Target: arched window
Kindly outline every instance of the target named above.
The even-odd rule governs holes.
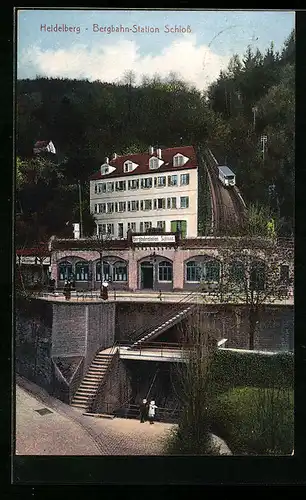
[[[127,281],[127,266],[125,262],[116,262],[113,266],[113,281]]]
[[[107,261],[103,261],[103,272],[102,281],[109,281],[111,274],[110,270],[110,266],[108,262]],[[96,281],[101,281],[101,264],[99,260],[96,265]]]
[[[205,261],[203,268],[204,272],[203,273],[203,281],[218,282],[219,282],[220,278],[220,263],[216,260],[211,260],[206,262]]]
[[[59,280],[67,280],[71,279],[72,275],[72,264],[68,262],[61,262],[58,267],[59,271]]]
[[[232,283],[241,284],[244,282],[245,278],[245,271],[244,264],[240,261],[233,261],[229,266],[229,279]]]
[[[161,281],[172,282],[173,270],[173,268],[172,263],[171,263],[167,261],[162,261],[161,263],[160,261],[158,268],[159,272],[158,276],[159,276],[158,280]]]
[[[88,281],[89,269],[89,264],[86,262],[77,262],[75,266],[75,280],[78,281]]]
[[[201,265],[198,263],[194,261],[191,261],[187,263],[186,268],[186,281],[191,282],[199,282],[201,278]]]
[[[262,291],[265,289],[265,283],[266,267],[264,262],[260,261],[253,261],[251,265],[250,280],[250,286],[251,290],[253,290],[257,292]]]

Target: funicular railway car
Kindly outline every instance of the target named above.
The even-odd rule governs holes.
[[[229,167],[225,166],[218,166],[219,179],[221,182],[225,187],[234,186],[235,184],[235,175]]]

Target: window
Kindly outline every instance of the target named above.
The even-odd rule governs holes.
[[[134,190],[139,188],[139,180],[137,179],[133,179],[128,181],[128,189],[130,190]]]
[[[109,192],[113,192],[114,190],[114,182],[107,182],[106,185],[106,191]]]
[[[144,227],[145,231],[150,230],[148,229],[152,228],[152,222],[148,221],[146,222],[144,222]]]
[[[241,284],[244,282],[245,278],[245,272],[244,265],[243,263],[239,261],[234,261],[236,262],[231,263],[229,267],[229,277],[230,281],[237,284]]]
[[[106,224],[98,224],[98,235],[100,236],[106,234]]]
[[[200,282],[202,272],[201,267],[199,264],[194,261],[191,261],[187,263],[186,268],[186,281],[189,282]]]
[[[107,224],[107,234],[109,234],[113,235],[114,233],[114,225],[112,222],[111,224]]]
[[[289,280],[289,265],[281,265],[280,268],[280,278],[281,284],[288,284]]]
[[[98,206],[98,213],[106,213],[106,203],[99,203]]]
[[[219,282],[220,276],[220,269],[221,267],[219,262],[215,260],[211,260],[204,263],[203,268],[203,278],[201,278],[205,281],[208,281]]]
[[[94,204],[94,213],[98,213],[98,205],[96,204]]]
[[[144,228],[144,223],[142,222],[140,222],[140,233],[143,233],[144,231],[143,226]]]
[[[59,280],[67,280],[71,279],[72,275],[72,264],[68,262],[63,262],[59,264]]]
[[[114,211],[114,203],[112,202],[108,202],[107,205],[107,213],[113,213]]]
[[[78,262],[77,264],[76,262],[75,269],[76,281],[88,281],[89,269],[89,264],[84,262]]]
[[[137,200],[129,202],[128,203],[128,211],[138,211],[139,209],[139,201]]]
[[[113,267],[113,281],[127,281],[127,265],[123,262],[116,262]]]
[[[166,176],[161,176],[159,177],[155,177],[154,180],[154,187],[165,187],[166,185]]]
[[[190,175],[188,174],[181,174],[180,179],[180,183],[181,187],[183,185],[189,185]]]
[[[96,183],[94,186],[94,193],[97,194],[98,190],[98,186]]]
[[[173,198],[167,198],[167,208],[170,209],[176,209],[176,197],[171,197]]]
[[[123,223],[118,223],[118,238],[123,238]]]
[[[110,275],[110,266],[108,262],[104,261],[102,261],[103,263],[103,272],[102,281],[109,281]],[[101,273],[100,275],[101,268],[101,264],[99,260],[96,265],[96,281],[101,281]]]
[[[157,228],[161,229],[162,232],[165,232],[165,221],[157,221]]]
[[[149,168],[152,169],[157,169],[159,166],[159,162],[158,158],[152,157],[154,158],[150,158],[149,163]]]
[[[100,186],[101,188],[101,192],[104,193],[106,192],[107,188],[107,184],[106,183],[102,183]]]
[[[182,237],[185,238],[187,233],[187,221],[183,220],[179,220],[177,221],[171,221],[171,232],[177,232],[177,231],[181,232]]]
[[[156,201],[156,208],[159,209],[165,209],[166,207],[166,200],[165,198],[161,198],[161,199],[154,200],[155,203]]]
[[[158,270],[159,271],[158,278],[159,281],[171,282],[172,280],[172,265],[170,262],[166,261],[163,261],[159,263]]]
[[[168,176],[168,186],[177,186],[178,182],[178,176],[176,175],[170,175],[172,176]]]
[[[116,191],[125,191],[126,189],[126,181],[116,181],[115,186]]]
[[[181,155],[177,155],[173,157],[173,166],[180,166],[184,165],[185,161],[184,162],[184,157]]]
[[[180,197],[180,208],[189,208],[189,197],[187,196],[183,196],[185,197]]]
[[[99,183],[97,186],[97,192],[100,193],[102,192],[102,186],[105,184]]]
[[[250,289],[257,292],[263,291],[265,288],[265,265],[263,262],[257,261],[258,262],[253,262],[251,266],[250,279]]]
[[[103,166],[101,168],[101,175],[104,175],[109,173],[109,167]]]
[[[126,161],[124,164],[124,171],[125,173],[129,172],[133,170],[133,165],[132,161]]]
[[[152,177],[148,178],[141,179],[141,188],[146,189],[151,188],[152,186]]]
[[[133,230],[131,231],[136,232],[136,223],[134,222],[130,223],[127,223],[127,229],[129,230]]]
[[[147,200],[143,200],[139,203],[141,204],[141,209],[144,210],[152,210],[152,200],[150,199],[145,199]]]
[[[118,212],[125,212],[126,210],[126,202],[119,202],[118,205]]]

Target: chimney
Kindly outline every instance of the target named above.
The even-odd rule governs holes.
[[[111,159],[116,160],[117,158],[117,153],[113,153],[113,158]]]
[[[108,164],[109,164],[109,157],[106,157],[105,159],[105,163]]]
[[[161,150],[162,149],[158,148],[156,150],[157,157],[160,159],[161,159]]]
[[[74,239],[80,239],[80,224],[78,223],[73,223],[73,227]]]
[[[153,146],[149,146],[149,154],[152,155],[153,155],[154,151],[154,150]]]

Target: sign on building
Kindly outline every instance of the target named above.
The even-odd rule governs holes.
[[[18,259],[16,260],[20,262],[20,264],[29,265],[41,265],[41,264],[45,265],[49,265],[51,264],[51,260],[49,256],[42,259],[44,260],[40,261],[42,260],[38,257],[32,256],[20,256],[16,258]]]
[[[132,238],[132,242],[135,243],[175,243],[176,241],[175,234],[165,235],[159,234],[161,235],[133,235]]]

